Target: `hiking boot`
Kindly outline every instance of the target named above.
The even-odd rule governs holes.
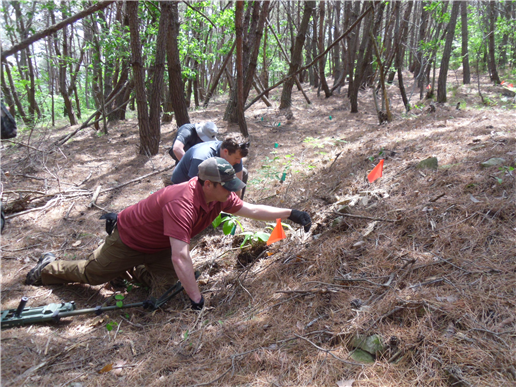
[[[38,262],[34,268],[30,270],[26,277],[25,284],[28,285],[38,286],[42,285],[41,280],[41,275],[43,268],[47,266],[50,263],[56,260],[55,254],[49,252],[45,252],[40,258]]]

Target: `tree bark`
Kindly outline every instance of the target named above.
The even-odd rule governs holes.
[[[243,24],[242,22],[244,6],[244,1],[236,1],[235,25],[236,33],[236,57],[237,79],[237,101],[236,114],[241,133],[246,137],[249,135],[244,113],[244,81],[243,58]]]
[[[182,78],[181,68],[178,44],[179,24],[178,3],[174,1],[166,2],[162,6],[171,8],[171,18],[170,25],[168,30],[166,47],[167,51],[168,66],[170,99],[173,107],[176,123],[178,127],[190,122],[186,101],[184,95],[184,84]]]
[[[447,27],[446,40],[442,58],[438,80],[437,102],[442,103],[446,102],[447,99],[446,94],[447,72],[448,74],[449,62],[450,58],[452,49],[452,45],[455,32],[455,28],[459,9],[460,5],[460,1],[455,0],[453,4],[449,22]]]
[[[268,11],[270,2],[264,1],[262,2],[254,2],[252,7],[250,2],[243,24],[243,64],[242,62],[244,81],[243,89],[244,105],[251,88],[254,75],[257,64],[257,59],[266,18],[268,15]],[[224,120],[235,123],[238,122],[237,113],[237,89],[232,89],[224,116]],[[251,16],[251,7],[252,9],[252,19]]]
[[[302,57],[302,52],[311,15],[315,7],[315,1],[305,1],[304,6],[303,17],[297,34],[289,68],[289,74],[295,73],[301,65]],[[295,75],[288,80],[284,84],[281,96],[280,110],[291,106],[291,96],[293,85],[296,80]],[[309,99],[307,102],[310,103]]]
[[[151,142],[150,154],[157,154],[159,150],[160,134],[160,111],[165,65],[165,57],[166,51],[162,49],[157,49],[156,52],[153,79],[150,94],[150,101],[149,118]],[[159,23],[158,32],[156,40],[156,47],[161,48],[165,46],[167,33],[170,23],[170,16],[171,18],[170,8],[164,6],[164,2],[161,2],[161,13]]]
[[[501,83],[498,73],[495,58],[495,39],[496,17],[496,1],[490,1],[488,5],[489,11],[489,24],[488,47],[488,63],[491,79],[496,85]]]
[[[204,101],[203,106],[203,108],[207,108],[209,101],[213,95],[217,87],[221,77],[233,53],[234,49],[236,45],[236,41],[235,41],[229,53],[227,54],[225,59],[220,69],[213,80],[212,83],[210,90],[207,94]]]
[[[468,48],[468,24],[467,9],[468,3],[464,0],[461,4],[461,13],[462,35],[462,49],[461,53],[462,57],[463,73],[463,84],[470,84],[471,81],[470,76],[469,55]]]
[[[145,88],[144,70],[141,49],[142,46],[139,33],[138,2],[130,1],[127,4],[127,12],[129,19],[129,24],[131,40],[132,64],[135,87],[137,107],[140,138],[140,146],[139,153],[149,156],[156,154],[158,150],[159,138],[157,139],[153,135],[150,126],[149,115],[147,105],[147,100]]]
[[[371,61],[372,52],[371,47],[372,45],[370,36],[368,32],[371,28],[373,23],[373,15],[368,15],[364,24],[363,30],[364,32],[358,54],[356,67],[355,76],[350,87],[350,97],[351,113],[358,113],[358,94],[363,82],[364,75],[367,67]],[[364,2],[364,7],[367,7],[371,3],[368,1]]]

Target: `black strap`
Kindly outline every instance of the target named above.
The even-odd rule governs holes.
[[[111,235],[117,223],[117,213],[108,213],[101,216],[100,219],[106,219],[106,232],[110,235]]]

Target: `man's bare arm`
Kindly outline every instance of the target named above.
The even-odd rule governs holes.
[[[181,160],[185,153],[184,148],[185,144],[178,140],[176,140],[173,145],[173,151],[178,160]]]
[[[183,287],[191,300],[197,303],[201,300],[201,294],[196,281],[192,261],[189,252],[189,245],[182,241],[169,237],[170,241],[172,253],[172,262],[176,273]]]
[[[243,207],[237,212],[234,214],[236,215],[253,219],[260,220],[269,221],[273,221],[279,218],[286,219],[291,215],[292,209],[279,208],[263,205],[257,205],[244,202]]]

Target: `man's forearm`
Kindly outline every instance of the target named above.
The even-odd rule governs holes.
[[[287,219],[291,214],[291,209],[282,208],[278,208],[265,205],[257,205],[244,202],[244,207],[235,214],[241,216],[257,220],[269,221],[273,221],[279,218],[283,219]]]
[[[179,255],[173,253],[172,258],[172,262],[176,273],[183,287],[190,298],[192,300],[195,302],[199,302],[201,298],[201,294],[198,285],[196,281],[192,262],[190,258]]]
[[[179,161],[183,157],[185,153],[184,148],[185,144],[178,140],[176,140],[173,145],[173,152]]]

